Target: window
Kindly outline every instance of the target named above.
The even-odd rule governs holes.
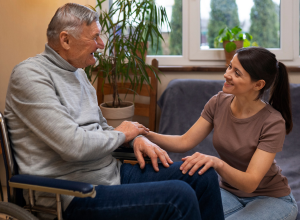
[[[237,26],[241,27],[243,31],[250,33],[253,37],[252,42],[262,47],[269,48],[280,48],[280,0],[263,0],[254,2],[253,0],[200,0],[200,32],[201,30],[200,49],[206,49],[215,48],[214,41],[215,37],[218,36],[219,31],[226,26],[230,28]],[[218,46],[222,49],[222,44]]]
[[[189,50],[189,60],[224,60],[224,55],[222,49],[215,49],[213,43],[214,37],[218,35],[218,30],[220,30],[222,25],[230,23],[233,26],[238,25],[242,27],[244,31],[248,32],[254,36],[253,40],[257,42],[259,46],[266,47],[276,54],[277,58],[283,60],[289,60],[293,59],[293,50],[292,45],[288,42],[292,42],[292,16],[289,16],[292,10],[292,1],[268,0],[262,0],[258,1],[248,0],[198,0],[194,1],[190,1],[189,10],[190,14],[189,19],[195,23],[191,29],[190,27],[189,36],[190,43]]]

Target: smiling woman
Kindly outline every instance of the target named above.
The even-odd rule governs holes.
[[[243,67],[239,61],[237,53],[233,58],[228,67],[224,76],[226,80],[224,84],[223,91],[226,93],[232,94],[235,96],[243,97],[244,99],[248,99],[257,101],[257,97],[259,96],[259,92],[266,84],[264,80],[253,81],[251,77],[247,71]],[[242,115],[236,116],[239,114],[238,111],[232,110],[236,117],[241,118],[246,118],[251,116],[255,114],[267,105],[259,99],[254,108],[249,111],[243,113],[246,115]],[[236,101],[236,99],[233,100]]]
[[[151,132],[145,136],[158,145],[171,152],[185,152],[197,146],[214,128],[213,143],[221,159],[197,152],[182,159],[183,163],[180,168],[183,174],[196,175],[203,175],[209,168],[213,167],[221,177],[220,185],[225,218],[229,220],[236,219],[260,219],[264,220],[275,219],[285,219],[294,220],[297,215],[297,206],[286,177],[282,175],[274,159],[277,153],[282,150],[285,137],[292,129],[292,125],[288,76],[285,65],[278,61],[273,53],[263,48],[241,48],[234,57],[224,75],[226,81],[223,87],[223,91],[212,97],[205,106],[198,121],[182,136],[161,135]],[[261,100],[264,92],[270,88],[270,98],[268,104]]]

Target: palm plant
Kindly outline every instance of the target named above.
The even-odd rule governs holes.
[[[131,86],[127,89],[135,92],[141,88],[145,81],[151,88],[151,84],[146,69],[149,67],[159,81],[159,79],[153,66],[146,64],[145,59],[147,48],[147,42],[150,41],[152,46],[156,40],[156,45],[158,45],[159,40],[163,38],[160,29],[161,25],[165,24],[171,27],[164,7],[157,7],[154,0],[115,0],[107,12],[102,10],[102,5],[105,0],[97,0],[97,4],[94,10],[100,9],[99,23],[102,27],[102,34],[107,40],[105,47],[101,52],[94,54],[98,61],[95,66],[90,66],[85,69],[88,77],[91,81],[93,71],[97,70],[97,75],[94,81],[99,77],[106,78],[113,88],[113,98],[112,107],[120,107],[121,101],[118,90],[118,82],[130,82]],[[103,91],[103,84],[101,88]]]

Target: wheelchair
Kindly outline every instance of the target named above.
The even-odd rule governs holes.
[[[95,186],[91,184],[87,183],[57,179],[31,175],[22,175],[18,174],[18,168],[14,158],[4,117],[0,111],[0,142],[5,166],[7,190],[8,203],[0,202],[0,220],[3,219],[36,220],[37,218],[30,213],[36,213],[38,212],[51,214],[57,216],[56,220],[62,220],[62,208],[60,195],[67,195],[84,198],[86,197],[90,197],[94,198],[96,195]],[[34,196],[34,191],[38,191],[56,194],[56,209],[48,208],[35,205]],[[124,162],[125,160],[129,161],[136,160],[132,149],[121,147],[113,153],[114,157]],[[29,205],[26,205],[23,195],[23,189],[29,190]],[[150,158],[145,158],[146,161],[150,161]],[[6,215],[6,218],[1,217]]]

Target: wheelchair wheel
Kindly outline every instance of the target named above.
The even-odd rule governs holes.
[[[0,202],[0,220],[38,220],[38,218],[37,218],[29,212],[22,208],[14,204],[6,202]]]

